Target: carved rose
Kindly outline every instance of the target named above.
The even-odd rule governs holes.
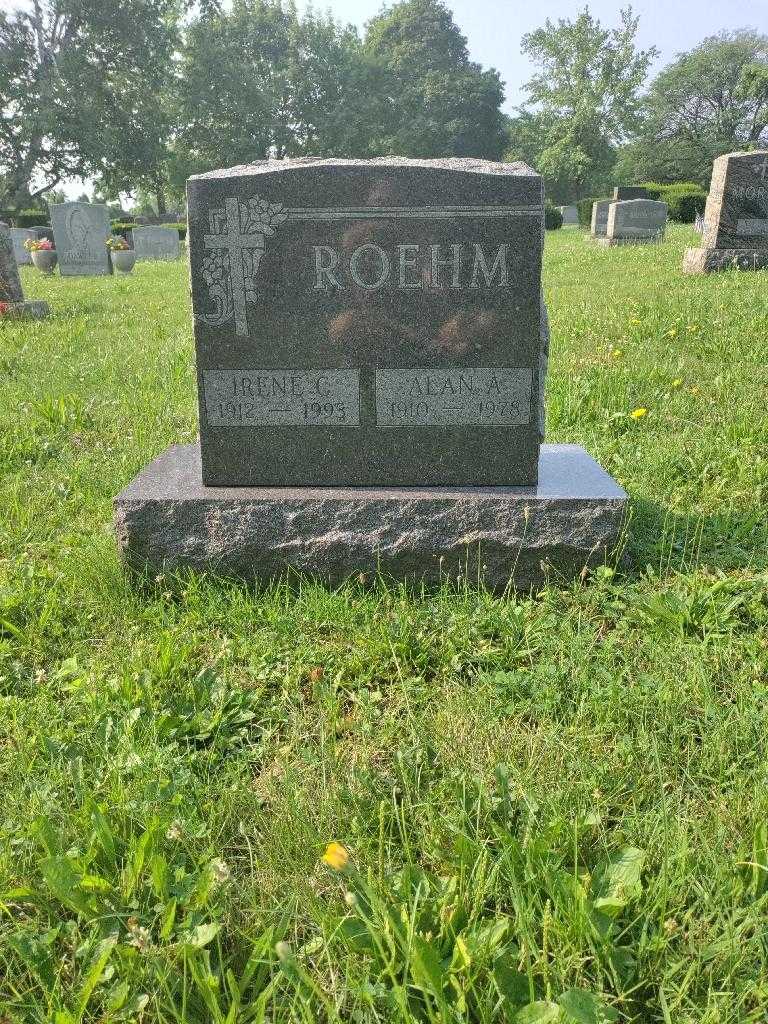
[[[258,196],[253,196],[244,208],[247,212],[244,230],[250,233],[259,233],[270,236],[274,234],[276,228],[287,219],[288,213],[282,204],[274,204]]]

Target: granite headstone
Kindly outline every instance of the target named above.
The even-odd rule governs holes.
[[[0,300],[3,304],[2,316],[41,318],[47,316],[49,309],[47,303],[40,301],[25,301],[23,290],[14,251],[14,246],[11,229],[7,224],[0,222]]]
[[[195,177],[188,182],[191,275],[200,413],[200,443],[172,447],[147,466],[115,500],[117,545],[127,564],[142,571],[185,566],[262,579],[277,577],[288,567],[335,582],[359,572],[434,582],[459,574],[497,588],[541,583],[551,566],[559,579],[604,562],[619,538],[627,495],[580,447],[542,444],[543,395],[549,332],[540,285],[544,211],[542,179],[527,166],[466,159],[418,160],[390,157],[370,161],[310,159],[266,162]]]
[[[684,256],[683,270],[692,273],[706,273],[733,267],[741,269],[762,269],[768,267],[768,150],[727,154],[715,160],[710,190],[706,206],[701,247],[687,250]]]
[[[579,227],[579,220],[578,209],[575,205],[559,206],[558,208],[563,216],[563,227]]]
[[[51,221],[58,258],[59,271],[64,276],[87,276],[112,274],[112,268],[106,244],[110,232],[110,214],[106,205],[77,202],[50,205]]]
[[[605,237],[607,233],[608,217],[609,209],[611,204],[611,200],[598,200],[593,203],[591,219],[591,236],[594,238]]]
[[[177,260],[180,254],[179,233],[177,229],[157,225],[159,226],[148,226],[134,227],[132,231],[132,238],[137,260]]]
[[[663,240],[667,221],[667,204],[647,199],[636,199],[611,203],[609,207],[606,236],[597,238],[599,244],[607,246],[657,242]]]
[[[14,227],[10,229],[17,266],[30,265],[32,261],[29,251],[25,248],[24,243],[29,240],[35,240],[36,236],[35,232],[27,228],[22,228]]]
[[[271,161],[190,178],[188,189],[191,281],[197,356],[204,483],[211,485],[517,485],[535,483],[542,427],[548,325],[540,291],[543,214],[541,178],[524,165],[465,160],[426,162],[384,157],[373,161],[305,160]]]
[[[613,192],[613,202],[640,199],[649,199],[648,188],[641,186],[616,186]]]

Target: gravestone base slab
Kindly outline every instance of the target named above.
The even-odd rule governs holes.
[[[603,237],[595,237],[594,240],[599,246],[608,247],[651,244],[661,244],[664,240],[663,236],[654,235],[652,236],[637,236],[613,238]]]
[[[683,271],[687,273],[711,273],[733,268],[744,270],[758,270],[768,268],[768,250],[743,249],[705,248],[690,248],[685,251],[683,262]]]
[[[172,446],[139,473],[115,500],[115,526],[121,558],[138,573],[190,568],[250,579],[271,580],[292,569],[334,584],[352,575],[372,573],[430,583],[459,576],[472,582],[481,578],[493,590],[503,589],[511,580],[520,588],[575,578],[584,568],[604,564],[617,547],[626,515],[627,495],[583,448],[573,445],[542,445],[537,487],[412,487],[408,488],[274,487],[206,487],[201,482],[200,444]]]
[[[42,319],[46,317],[50,314],[50,309],[47,302],[39,300],[27,301],[10,303],[3,313],[3,318],[24,319]]]

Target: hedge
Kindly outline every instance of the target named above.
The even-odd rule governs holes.
[[[544,213],[545,219],[545,228],[550,230],[561,229],[563,222],[563,216],[560,210],[547,201],[545,205],[545,209]]]
[[[6,209],[0,211],[0,220],[15,227],[50,226],[50,218],[48,212],[41,210],[32,210],[28,209],[19,211]]]
[[[667,203],[669,220],[683,223],[693,223],[698,213],[704,212],[706,203],[707,193],[699,184],[691,182],[661,183],[650,182],[642,185],[648,190],[649,198]]]
[[[576,204],[579,218],[580,227],[591,228],[592,208],[594,203],[600,201],[604,201],[611,198],[603,196],[579,200]]]
[[[138,224],[134,221],[124,221],[112,220],[111,225],[112,233],[121,235],[127,239],[129,232],[136,228],[153,226],[173,228],[179,232],[181,242],[186,239],[187,229],[187,223],[168,223],[157,225]]]

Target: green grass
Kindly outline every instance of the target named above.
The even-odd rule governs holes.
[[[764,1024],[768,1011],[768,523],[768,276],[762,272],[683,277],[680,257],[694,232],[673,227],[665,246],[602,251],[570,230],[547,235],[545,281],[553,331],[548,393],[548,439],[585,444],[634,499],[626,568],[529,596],[499,598],[459,586],[421,595],[383,583],[328,591],[309,583],[259,591],[206,578],[159,578],[138,589],[120,571],[111,530],[111,499],[149,459],[197,429],[186,266],[140,264],[129,278],[69,280],[23,271],[28,298],[47,298],[54,313],[45,323],[0,324],[0,1020],[25,1022],[458,1021],[581,1024],[615,1019],[638,1024]],[[329,841],[345,843],[352,860],[342,873],[319,861]]]

